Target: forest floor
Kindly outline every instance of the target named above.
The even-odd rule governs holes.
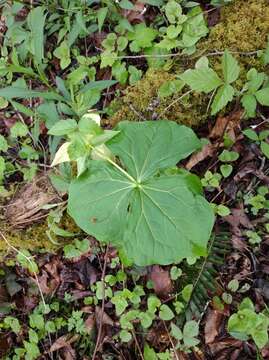
[[[42,0],[17,1],[0,1],[0,358],[5,360],[34,359],[157,360],[236,360],[269,359],[268,331],[269,327],[269,44],[269,2],[265,0],[128,0],[114,1]],[[90,114],[98,122],[100,117],[102,131],[112,130],[124,120],[141,123],[168,120],[190,127],[201,141],[201,148],[184,158],[179,167],[194,174],[215,216],[215,220],[205,256],[191,256],[178,262],[162,261],[145,266],[138,265],[120,249],[109,242],[101,243],[78,227],[67,210],[70,185],[84,166],[78,160],[85,151],[83,140],[69,137],[70,129],[56,128],[61,121],[71,124]],[[55,166],[50,166],[65,138],[75,146]],[[194,215],[189,221],[195,227],[197,219]],[[81,213],[89,211],[81,205]]]

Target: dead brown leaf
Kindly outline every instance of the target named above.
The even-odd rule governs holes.
[[[216,145],[212,144],[207,144],[203,146],[203,148],[198,153],[194,153],[189,160],[185,166],[187,170],[189,170],[191,169],[200,162],[204,160],[208,157],[212,157],[216,148]]]
[[[159,296],[163,298],[167,298],[172,293],[173,289],[173,287],[169,272],[168,270],[163,270],[160,266],[156,265],[153,265],[149,276],[151,281],[153,282],[153,286],[155,293]]]
[[[51,346],[49,352],[54,352],[66,347],[75,342],[79,337],[79,335],[77,334],[73,336],[70,336],[70,334],[65,334],[57,339]]]
[[[205,321],[205,326],[204,330],[205,338],[205,343],[208,344],[213,343],[216,337],[218,336],[221,329],[221,324],[224,316],[223,312],[217,310],[211,309],[210,309],[207,314]]]
[[[240,228],[242,226],[243,228],[252,229],[253,227],[247,215],[246,215],[244,207],[242,203],[241,203],[238,208],[231,209],[231,215],[224,217],[224,220],[230,224],[231,226],[232,233],[237,236],[242,236],[242,232]]]
[[[222,341],[217,341],[211,344],[209,344],[209,347],[211,351],[213,358],[211,359],[220,359],[220,355],[221,356],[225,354],[226,357],[222,357],[222,359],[226,359],[230,357],[227,356],[237,348],[241,348],[242,346],[242,341],[235,339],[231,338],[227,338]]]
[[[240,122],[242,114],[242,110],[241,110],[234,112],[229,115],[226,117],[218,117],[218,118],[214,126],[209,135],[209,138],[214,139],[218,139],[223,137],[224,133],[227,133],[231,139],[235,141],[237,136],[236,137],[236,133],[240,130]]]
[[[114,324],[113,320],[111,319],[109,315],[106,314],[106,312],[103,312],[102,320],[102,324],[105,325],[113,326]],[[101,307],[97,306],[96,306],[95,310],[96,322],[99,327],[100,323],[100,322],[102,311]]]
[[[63,359],[66,360],[74,360],[78,357],[76,357],[76,353],[74,349],[69,345],[65,347],[64,347],[61,352],[62,354]]]
[[[95,324],[95,316],[94,314],[90,314],[87,318],[84,323],[87,333],[89,334],[93,331]]]

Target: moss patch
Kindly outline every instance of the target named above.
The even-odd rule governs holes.
[[[161,100],[158,96],[158,90],[162,84],[170,80],[174,80],[177,74],[181,73],[185,67],[185,69],[194,67],[195,61],[199,59],[195,54],[195,58],[179,58],[175,63],[173,68],[174,74],[164,71],[149,70],[144,77],[134,86],[130,86],[124,91],[124,96],[119,99],[114,100],[111,104],[109,110],[111,116],[107,123],[114,126],[120,121],[124,120],[135,121],[161,119],[173,120],[179,123],[194,127],[208,120],[209,116],[207,110],[209,99],[208,95],[194,93],[179,101],[175,101],[188,89],[184,88],[183,91],[173,96]],[[231,5],[222,7],[220,23],[211,29],[207,40],[201,41],[198,45],[197,55],[205,55],[212,52],[218,51],[222,51],[227,48],[231,51],[242,52],[251,52],[265,48],[267,43],[267,37],[269,34],[269,0],[236,0]],[[256,55],[250,56],[234,54],[238,61],[241,68],[240,77],[235,84],[236,88],[240,89],[246,81],[246,74],[249,69],[254,67],[259,71],[266,71]],[[212,67],[221,75],[221,56],[210,56],[209,60]]]
[[[221,50],[228,49],[233,51],[246,52],[256,51],[256,50],[265,48],[269,31],[269,0],[235,0],[232,4],[225,6],[221,9],[221,20],[217,25],[210,29],[208,40],[204,41],[202,47],[206,47],[211,50]]]
[[[150,69],[146,74],[143,79],[138,82],[135,86],[130,86],[126,89],[122,98],[114,100],[111,104],[109,110],[112,114],[111,118],[106,122],[113,126],[114,126],[120,121],[126,120],[133,121],[154,120],[158,119],[167,120],[172,120],[182,124],[195,127],[202,121],[206,119],[206,114],[207,102],[206,97],[200,94],[193,94],[180,98],[186,90],[186,89],[172,96],[161,99],[158,95],[158,91],[161,85],[168,81],[175,80],[176,76],[165,71],[159,71]]]
[[[46,234],[48,227],[47,222],[45,221],[41,223],[32,225],[25,229],[14,229],[6,225],[6,223],[2,221],[0,224],[1,230],[4,235],[8,241],[11,245],[18,249],[26,249],[30,251],[39,251],[54,252],[66,243],[71,242],[70,238],[57,238],[58,245],[51,242]],[[81,231],[79,229],[75,224],[73,220],[67,215],[64,215],[59,226],[64,229],[71,232],[78,233]],[[2,259],[12,250],[2,238],[0,235],[0,260]]]

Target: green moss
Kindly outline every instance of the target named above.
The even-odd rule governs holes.
[[[220,21],[217,25],[210,29],[209,38],[205,43],[207,44],[207,48],[211,50],[223,50],[227,48],[232,51],[247,52],[256,51],[256,50],[265,48],[269,31],[269,8],[268,0],[236,0],[231,5],[225,6],[221,9],[221,17]]]
[[[203,95],[195,93],[179,99],[187,89],[185,88],[180,92],[172,96],[161,99],[158,95],[158,91],[161,85],[168,81],[175,80],[176,76],[165,71],[159,71],[151,69],[146,73],[143,79],[138,82],[133,86],[130,86],[126,89],[123,97],[119,99],[114,100],[110,106],[111,118],[106,122],[113,126],[114,126],[120,121],[127,120],[131,121],[152,120],[158,119],[167,120],[171,120],[190,126],[196,126],[206,119],[206,111],[208,99]]]
[[[240,76],[235,84],[236,88],[241,89],[246,80],[246,74],[249,69],[254,67],[259,71],[266,71],[256,55],[251,56],[245,53],[259,50],[265,48],[267,43],[267,37],[269,34],[269,7],[268,0],[235,0],[231,5],[223,7],[221,11],[221,19],[219,23],[211,29],[207,40],[201,41],[198,45],[198,50],[194,58],[180,58],[175,62],[172,70],[173,74],[166,71],[149,70],[144,77],[135,86],[131,86],[126,89],[123,97],[112,102],[110,106],[110,110],[111,118],[106,122],[113,126],[123,120],[136,121],[158,119],[164,119],[173,120],[179,123],[195,127],[209,118],[207,111],[209,99],[207,95],[193,93],[180,101],[176,101],[183,93],[186,89],[175,95],[161,100],[158,96],[158,90],[164,82],[176,79],[176,74],[180,74],[184,69],[193,68],[196,60],[201,56],[210,53],[227,49],[234,52],[242,52],[245,54],[234,54],[240,65],[241,69]],[[221,56],[209,56],[211,66],[221,75]]]
[[[44,251],[53,253],[54,252],[67,242],[70,242],[70,238],[57,238],[58,245],[50,241],[46,233],[48,226],[46,221],[38,224],[32,225],[25,229],[16,229],[9,227],[5,222],[0,222],[1,231],[9,243],[17,249],[26,249],[30,251]],[[73,221],[68,215],[64,215],[61,221],[60,227],[71,232],[77,233],[80,231]],[[8,245],[0,236],[0,260],[4,258],[12,249]]]
[[[246,73],[250,68],[254,67],[259,71],[265,70],[256,54],[250,55],[249,53],[266,48],[269,32],[269,7],[268,0],[235,0],[232,4],[222,7],[221,12],[221,18],[219,23],[210,29],[209,37],[198,44],[198,50],[197,54],[204,55],[210,53],[227,49],[232,52],[237,52],[242,54],[233,54],[237,59],[241,68],[241,77],[245,82],[245,77]],[[212,65],[216,70],[220,68],[220,56],[210,56],[210,60]]]
[[[31,227],[22,230],[9,228],[6,224],[0,222],[1,230],[2,232],[10,244],[16,248],[21,249],[25,249],[32,250],[44,248],[49,251],[53,251],[56,247],[49,240],[46,234],[47,226],[47,222],[33,225]],[[0,237],[0,253],[3,255],[10,251],[8,244]]]

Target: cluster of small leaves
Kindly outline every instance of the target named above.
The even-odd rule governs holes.
[[[87,162],[90,157],[95,160],[113,157],[108,148],[105,146],[105,142],[113,138],[119,132],[110,130],[103,130],[100,126],[100,116],[95,113],[89,113],[82,116],[78,122],[73,119],[67,119],[58,121],[49,131],[49,135],[60,136],[66,136],[69,140],[60,146],[53,161],[52,166],[60,164],[64,162],[76,161],[77,165],[77,176],[79,176],[87,169]]]
[[[220,78],[216,71],[209,67],[209,60],[205,57],[201,57],[197,62],[194,69],[187,69],[179,78],[192,89],[191,90],[198,92],[203,92],[207,94],[212,93],[211,115],[215,115],[236,97],[241,97],[241,102],[245,111],[246,117],[254,117],[256,114],[257,103],[265,106],[269,106],[269,89],[267,80],[267,76],[263,73],[258,73],[256,69],[252,68],[247,74],[247,82],[239,92],[233,85],[239,77],[240,69],[239,65],[236,59],[230,54],[226,49],[222,57],[222,78]]]
[[[228,330],[231,335],[236,338],[241,340],[246,341],[251,337],[259,349],[263,348],[268,342],[269,317],[262,313],[256,313],[255,308],[252,302],[249,298],[245,298],[239,306],[238,312],[234,314],[229,318],[228,325]]]

